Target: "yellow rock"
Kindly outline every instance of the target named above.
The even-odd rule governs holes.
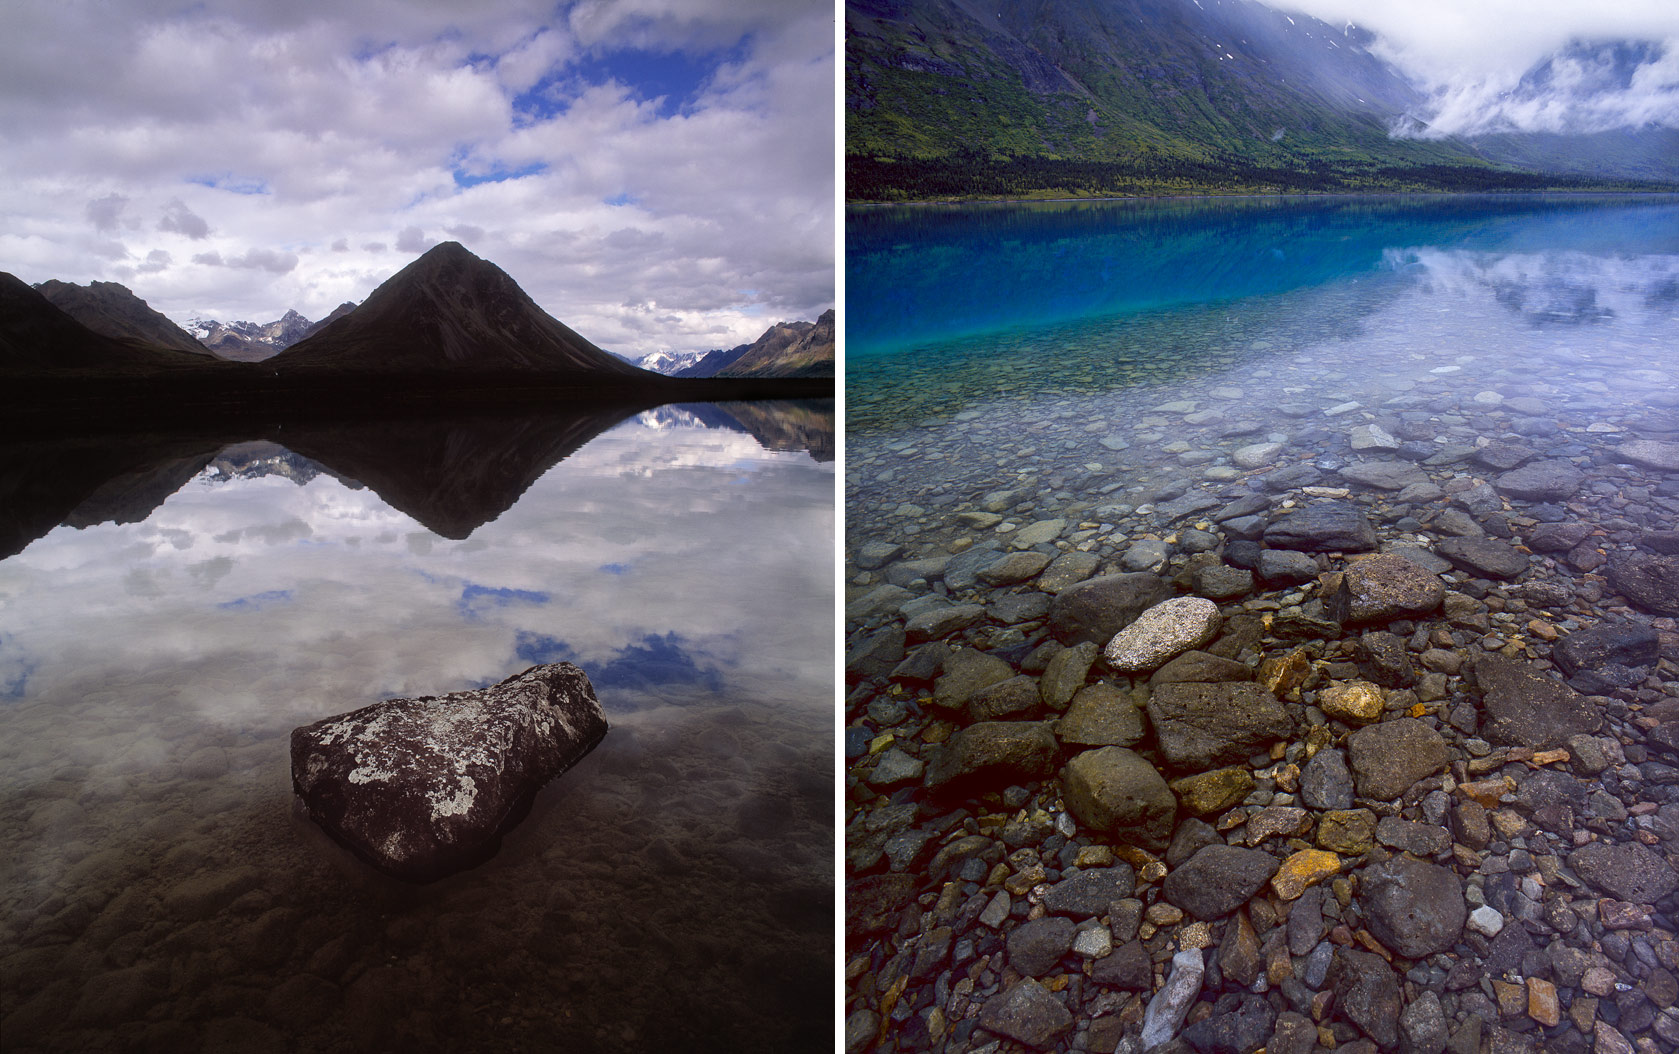
[[[1178,931],[1178,939],[1180,950],[1201,949],[1212,947],[1213,941],[1211,923],[1206,921],[1198,921],[1181,927]]]
[[[880,735],[871,741],[868,752],[872,755],[878,754],[890,747],[895,742],[895,738],[892,733],[888,732]]]
[[[1303,648],[1296,648],[1283,656],[1267,658],[1261,664],[1257,677],[1258,681],[1279,697],[1284,697],[1304,684],[1313,670],[1310,653]]]
[[[1292,900],[1301,896],[1306,889],[1325,879],[1339,874],[1341,863],[1340,857],[1335,853],[1322,850],[1307,849],[1296,852],[1285,859],[1272,880],[1273,889],[1282,900]]]
[[[1364,680],[1330,685],[1319,692],[1317,705],[1327,716],[1357,725],[1368,724],[1380,720],[1385,708],[1385,694],[1379,686]]]
[[[1527,1009],[1528,1016],[1540,1024],[1549,1027],[1559,1024],[1561,1019],[1561,1010],[1555,986],[1551,982],[1530,976],[1527,980],[1528,995]]]
[[[1080,848],[1076,860],[1076,866],[1082,868],[1111,866],[1114,861],[1114,855],[1111,849],[1105,845],[1092,845]]]

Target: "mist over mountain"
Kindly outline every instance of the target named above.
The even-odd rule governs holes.
[[[1679,159],[1664,131],[1679,123],[1674,71],[1662,45],[1632,41],[1578,43],[1534,67],[1520,83],[1491,101],[1428,91],[1420,77],[1391,63],[1378,37],[1351,23],[1336,25],[1248,0],[847,0],[846,38],[848,194],[934,197],[947,187],[1008,194],[1055,188],[1083,192],[1193,188],[1335,190],[1400,188],[1517,189],[1549,185],[1532,174],[1560,172],[1597,177],[1679,179]],[[1613,126],[1621,138],[1588,141]],[[1568,142],[1533,141],[1535,133],[1564,137]]]
[[[1650,41],[1576,39],[1531,66],[1512,87],[1481,79],[1439,89],[1419,110],[1420,118],[1405,117],[1394,126],[1395,135],[1425,139],[1460,138],[1485,158],[1530,169],[1588,176],[1673,180],[1679,177],[1679,44]]]

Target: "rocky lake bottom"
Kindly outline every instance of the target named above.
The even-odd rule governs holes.
[[[1389,274],[1385,293],[1337,287],[981,337],[848,364],[845,587],[844,1032],[847,1051],[1313,1052],[1653,1054],[1679,1048],[1679,356],[1668,302],[1648,297],[1607,326],[1608,307],[1513,290],[1414,297],[1410,278]]]

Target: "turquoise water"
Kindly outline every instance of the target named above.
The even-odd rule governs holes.
[[[847,214],[847,363],[958,338],[1033,329],[1192,305],[1240,301],[1315,288],[1356,277],[1375,278],[1408,265],[1393,255],[1423,250],[1485,258],[1567,253],[1600,259],[1679,253],[1679,207],[1671,199],[1454,197],[1448,198],[1224,199],[1164,202],[1122,201],[851,208]]]

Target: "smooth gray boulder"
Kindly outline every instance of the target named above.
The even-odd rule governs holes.
[[[1407,856],[1396,856],[1383,863],[1365,868],[1357,897],[1370,930],[1384,946],[1412,960],[1451,949],[1460,936],[1468,914],[1462,882],[1453,871],[1432,863]]]
[[[1275,549],[1290,549],[1305,552],[1352,551],[1372,551],[1377,543],[1374,529],[1364,511],[1351,503],[1334,502],[1306,506],[1292,511],[1270,524],[1264,532],[1265,545]]]
[[[1643,553],[1617,554],[1611,559],[1607,574],[1610,585],[1640,609],[1660,615],[1679,617],[1679,555],[1658,556]]]
[[[1050,611],[1049,627],[1055,638],[1070,646],[1087,641],[1101,647],[1146,609],[1170,597],[1170,588],[1164,580],[1152,573],[1108,575],[1086,580],[1065,589],[1056,596]]]
[[[589,753],[607,733],[608,723],[586,675],[571,663],[537,666],[484,689],[416,699],[392,699],[294,729],[291,735],[292,786],[310,817],[335,841],[380,871],[411,881],[431,881],[486,861],[499,849],[501,837],[521,820],[538,790]]]
[[[987,721],[974,724],[959,731],[932,752],[925,771],[924,784],[930,791],[942,791],[953,794],[983,789],[990,783],[1000,787],[1013,783],[1043,778],[1053,772],[1058,758],[1058,746],[1047,724],[1031,721]]]
[[[1602,716],[1595,704],[1567,685],[1551,679],[1525,662],[1494,654],[1478,656],[1473,666],[1477,683],[1483,694],[1483,735],[1493,744],[1531,747],[1541,749],[1564,745],[1571,736],[1596,733],[1602,726]]]
[[[1559,501],[1574,497],[1585,481],[1585,475],[1570,462],[1558,460],[1533,462],[1499,476],[1492,482],[1498,492],[1521,500],[1534,501]]]
[[[1439,576],[1426,571],[1400,556],[1383,554],[1353,563],[1343,575],[1339,586],[1326,600],[1325,611],[1330,619],[1344,624],[1379,623],[1401,618],[1412,618],[1430,613],[1443,603],[1446,588]]]
[[[1279,859],[1261,850],[1216,844],[1201,849],[1167,875],[1161,890],[1166,900],[1201,919],[1210,920],[1229,914],[1260,892],[1280,867]]]
[[[1296,725],[1283,703],[1262,685],[1250,682],[1166,683],[1151,686],[1147,712],[1163,759],[1174,769],[1182,771],[1204,771],[1242,761],[1275,740],[1290,736]]]
[[[983,1005],[979,1018],[981,1027],[1036,1049],[1049,1049],[1059,1034],[1068,1030],[1074,1024],[1072,1015],[1053,994],[1033,979],[1026,977],[1007,990],[991,997]]]
[[[1178,802],[1163,778],[1145,758],[1124,747],[1112,746],[1082,752],[1070,760],[1061,772],[1067,809],[1084,826],[1120,842],[1139,845],[1154,852],[1165,848],[1171,836]]]
[[[1405,717],[1366,726],[1346,737],[1349,761],[1358,796],[1381,801],[1396,800],[1414,783],[1444,769],[1450,758],[1449,748],[1440,733],[1420,720]]]

